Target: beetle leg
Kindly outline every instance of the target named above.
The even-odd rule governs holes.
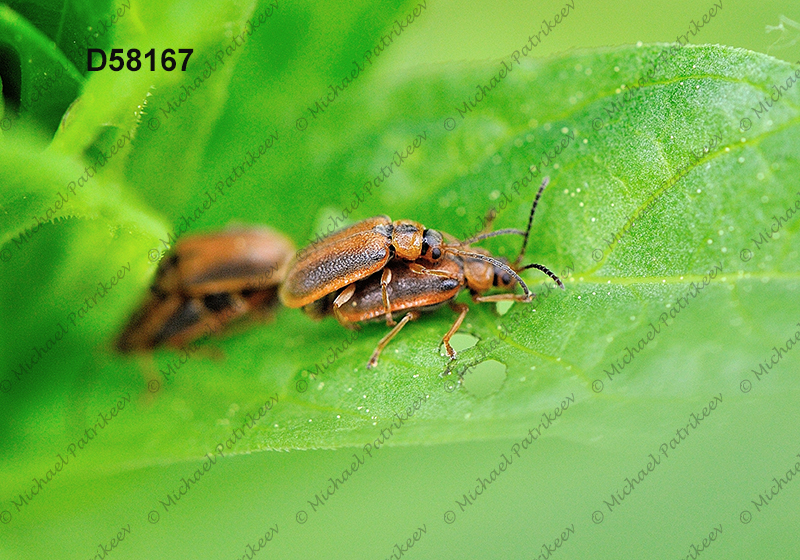
[[[377,365],[379,356],[381,352],[385,347],[403,327],[407,323],[418,318],[420,314],[418,311],[411,311],[403,317],[391,331],[380,340],[367,365],[367,369],[371,369]]]
[[[355,293],[355,284],[350,284],[336,297],[333,303],[333,313],[339,323],[343,326],[350,328],[350,322],[339,312],[339,308],[349,301]]]
[[[469,308],[466,304],[458,303],[453,303],[451,300],[450,305],[451,309],[460,314],[450,329],[445,335],[440,343],[439,348],[444,344],[446,349],[447,354],[450,358],[452,360],[456,359],[456,353],[450,344],[450,340],[460,327],[469,309]]]
[[[427,268],[417,263],[413,262],[408,264],[408,268],[413,272],[417,274],[423,274],[444,277],[452,277],[453,273],[451,272]]]
[[[473,301],[478,302],[485,302],[512,301],[529,302],[529,301],[524,294],[518,294],[507,293],[503,294],[495,294],[487,296],[473,296]]]
[[[387,326],[393,326],[397,324],[394,320],[392,316],[390,304],[387,291],[388,284],[391,282],[392,276],[391,268],[384,268],[382,272],[380,284],[381,284],[381,291]]]

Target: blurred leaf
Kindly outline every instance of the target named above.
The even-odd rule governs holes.
[[[75,98],[83,80],[82,76],[52,41],[22,17],[6,5],[0,5],[0,74],[3,80],[3,97],[6,104],[1,125],[3,134],[17,136],[25,129],[37,134],[43,129],[48,136],[53,134],[65,110]]]

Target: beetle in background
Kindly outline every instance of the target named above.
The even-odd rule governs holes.
[[[545,178],[534,199],[526,231],[508,229],[480,234],[462,242],[444,242],[444,236],[453,237],[408,221],[391,222],[384,216],[365,220],[332,235],[293,263],[280,290],[281,299],[288,307],[302,307],[313,319],[333,314],[342,325],[349,327],[354,323],[385,319],[388,326],[394,327],[378,344],[366,367],[376,367],[381,351],[408,322],[417,319],[422,312],[433,310],[447,303],[459,316],[441,341],[452,361],[457,356],[449,342],[462,323],[469,306],[453,301],[463,288],[469,289],[474,302],[494,302],[506,300],[531,302],[533,295],[518,273],[530,268],[538,269],[548,275],[564,290],[562,281],[545,266],[538,264],[518,266],[525,253],[536,207],[549,178]],[[523,243],[517,259],[512,263],[492,257],[486,250],[468,246],[476,241],[504,234],[518,234],[523,236]],[[517,284],[523,289],[523,294],[515,293],[483,294],[494,287],[509,291]],[[402,312],[407,312],[398,323],[394,320]]]
[[[294,251],[293,243],[283,235],[271,229],[262,227],[236,227],[221,232],[191,235],[179,240],[171,252],[160,261],[148,299],[133,316],[117,340],[116,347],[122,353],[151,349],[163,345],[179,348],[199,338],[210,331],[217,331],[240,318],[267,318],[277,301],[277,291]]]

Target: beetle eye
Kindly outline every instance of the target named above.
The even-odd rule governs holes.
[[[431,252],[431,256],[434,260],[438,260],[441,256],[442,254],[441,250],[437,247],[438,248],[434,248]]]
[[[509,285],[511,282],[511,278],[509,274],[504,272],[501,278],[503,284],[505,285]]]

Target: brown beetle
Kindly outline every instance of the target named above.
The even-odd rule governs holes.
[[[238,318],[266,316],[277,301],[277,288],[283,277],[294,250],[292,242],[281,234],[264,227],[238,227],[215,233],[193,235],[179,240],[172,251],[160,261],[149,299],[132,318],[117,341],[117,349],[122,352],[151,349],[162,344],[180,347],[211,331],[216,332]]]
[[[448,303],[459,315],[451,328],[441,340],[449,357],[455,360],[456,354],[449,342],[462,323],[469,309],[467,305],[453,302],[463,288],[469,289],[475,302],[520,301],[531,302],[532,294],[518,273],[529,268],[535,268],[547,274],[563,289],[564,285],[558,277],[543,265],[535,264],[517,267],[525,252],[535,210],[542,192],[548,181],[547,177],[542,184],[533,203],[526,231],[502,230],[476,236],[470,242],[500,234],[518,233],[524,236],[522,248],[515,262],[510,264],[504,260],[491,257],[487,251],[462,245],[458,247],[451,245],[445,247],[446,255],[437,262],[420,261],[412,263],[396,260],[389,262],[381,272],[351,284],[307,306],[306,311],[316,319],[332,313],[342,325],[348,326],[353,323],[378,320],[385,316],[388,326],[396,325],[378,344],[367,365],[368,369],[374,367],[382,350],[408,321],[417,319],[422,311],[430,311]],[[524,294],[508,293],[481,295],[494,287],[509,290],[518,282],[523,289]],[[397,324],[393,319],[404,311],[408,311]]]

